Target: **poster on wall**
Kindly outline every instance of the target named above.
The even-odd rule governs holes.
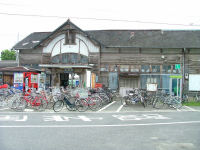
[[[51,80],[50,76],[51,78],[50,74],[46,74],[45,86],[48,87],[50,87],[50,78]]]
[[[31,83],[38,83],[38,75],[31,74]]]
[[[200,91],[200,74],[190,74],[189,77],[189,91]]]
[[[13,84],[15,89],[17,89],[22,90],[23,88],[23,82],[24,78],[23,77],[23,73],[14,73],[14,84]]]
[[[3,84],[3,75],[1,71],[0,74],[0,84]]]
[[[39,90],[44,90],[45,89],[45,85],[46,75],[45,73],[40,73],[42,74],[38,74],[38,79],[39,83],[38,81],[39,86]]]
[[[153,91],[151,92],[156,91],[157,91],[157,84],[153,84],[149,83],[151,84],[147,84],[147,91]]]
[[[14,73],[14,83],[23,83],[23,73]]]

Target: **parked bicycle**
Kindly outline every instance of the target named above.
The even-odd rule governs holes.
[[[125,106],[127,106],[131,104],[141,103],[143,106],[144,108],[145,106],[145,101],[143,96],[142,95],[140,90],[138,89],[132,89],[134,90],[129,90],[126,97],[125,95],[121,100],[121,104]]]
[[[168,108],[180,109],[182,106],[182,102],[181,98],[177,97],[178,96],[174,96],[164,93],[159,93],[156,97],[155,101],[153,103],[153,107],[158,109],[167,107]]]
[[[78,110],[79,112],[83,112],[87,110],[88,108],[88,104],[86,100],[84,99],[78,99],[74,98],[72,101],[72,98],[70,102],[70,98],[66,95],[63,96],[65,97],[61,100],[56,101],[53,106],[53,110],[56,112],[58,112],[62,110],[65,104],[66,107],[69,111],[73,111]]]

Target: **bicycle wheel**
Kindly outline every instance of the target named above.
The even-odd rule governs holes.
[[[140,99],[141,103],[143,106],[145,108],[147,104],[146,103],[146,102],[142,96]]]
[[[0,108],[3,108],[4,107],[6,102],[5,103],[4,96],[0,96]]]
[[[52,108],[54,104],[54,101],[52,96],[49,100],[48,98],[48,103],[46,108],[48,109],[52,109]]]
[[[21,98],[16,99],[15,103],[16,101],[15,105],[16,104],[15,110],[18,111],[24,111],[25,107],[26,109],[27,104],[26,100],[23,99],[23,97],[19,97]]]
[[[43,111],[47,108],[48,103],[47,100],[43,99],[41,99],[41,105],[40,103],[41,107],[40,105],[40,110]]]
[[[57,112],[61,111],[64,105],[64,104],[63,100],[58,100],[58,101],[54,103],[53,108],[54,111]]]
[[[31,101],[32,106],[36,111],[40,110],[41,106],[42,108],[41,102],[42,104],[42,100],[40,98],[36,97],[35,96],[34,100]]]
[[[162,100],[163,99],[157,98],[156,98],[153,104],[153,108],[154,108],[158,109],[163,108],[164,104]]]
[[[76,111],[77,109],[75,105],[76,104],[72,105],[66,105],[66,108],[70,111]]]
[[[121,104],[124,106],[128,106],[127,103],[128,96],[127,98],[127,96],[123,96],[125,97],[121,98]]]
[[[176,109],[180,109],[182,107],[181,98],[175,97],[177,98],[174,98],[173,102],[172,100],[172,106]]]
[[[83,112],[87,110],[88,109],[88,105],[87,100],[83,99],[77,99],[75,102],[75,106],[79,112]]]
[[[88,102],[89,108],[94,111],[96,111],[100,109],[102,104],[101,105],[101,100],[97,97],[93,97],[89,98],[87,102]]]

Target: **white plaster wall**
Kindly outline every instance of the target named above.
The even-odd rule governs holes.
[[[89,52],[99,52],[99,47],[93,44],[88,38],[83,36],[80,34],[76,34],[76,44],[74,45],[66,45],[64,44],[65,40],[65,35],[63,34],[61,35],[60,35],[51,41],[47,46],[43,48],[43,53],[52,53],[52,57],[60,53],[79,53],[80,51],[80,54],[87,56],[89,55]]]
[[[77,39],[76,38],[76,43],[78,44],[75,45],[66,45],[64,44],[65,40],[66,39],[62,39],[61,44],[61,53],[78,53],[79,51],[79,45],[78,45],[79,40]]]
[[[63,34],[58,36],[50,42],[47,46],[43,48],[43,53],[51,53],[52,50],[54,45],[56,44],[56,42],[60,41],[60,40],[65,38],[65,35]]]

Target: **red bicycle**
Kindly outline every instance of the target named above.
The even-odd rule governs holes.
[[[36,110],[45,110],[48,104],[48,100],[46,99],[46,95],[42,92],[40,93],[25,93],[23,99],[24,97],[24,99],[26,102],[26,107],[28,106],[34,108]]]

